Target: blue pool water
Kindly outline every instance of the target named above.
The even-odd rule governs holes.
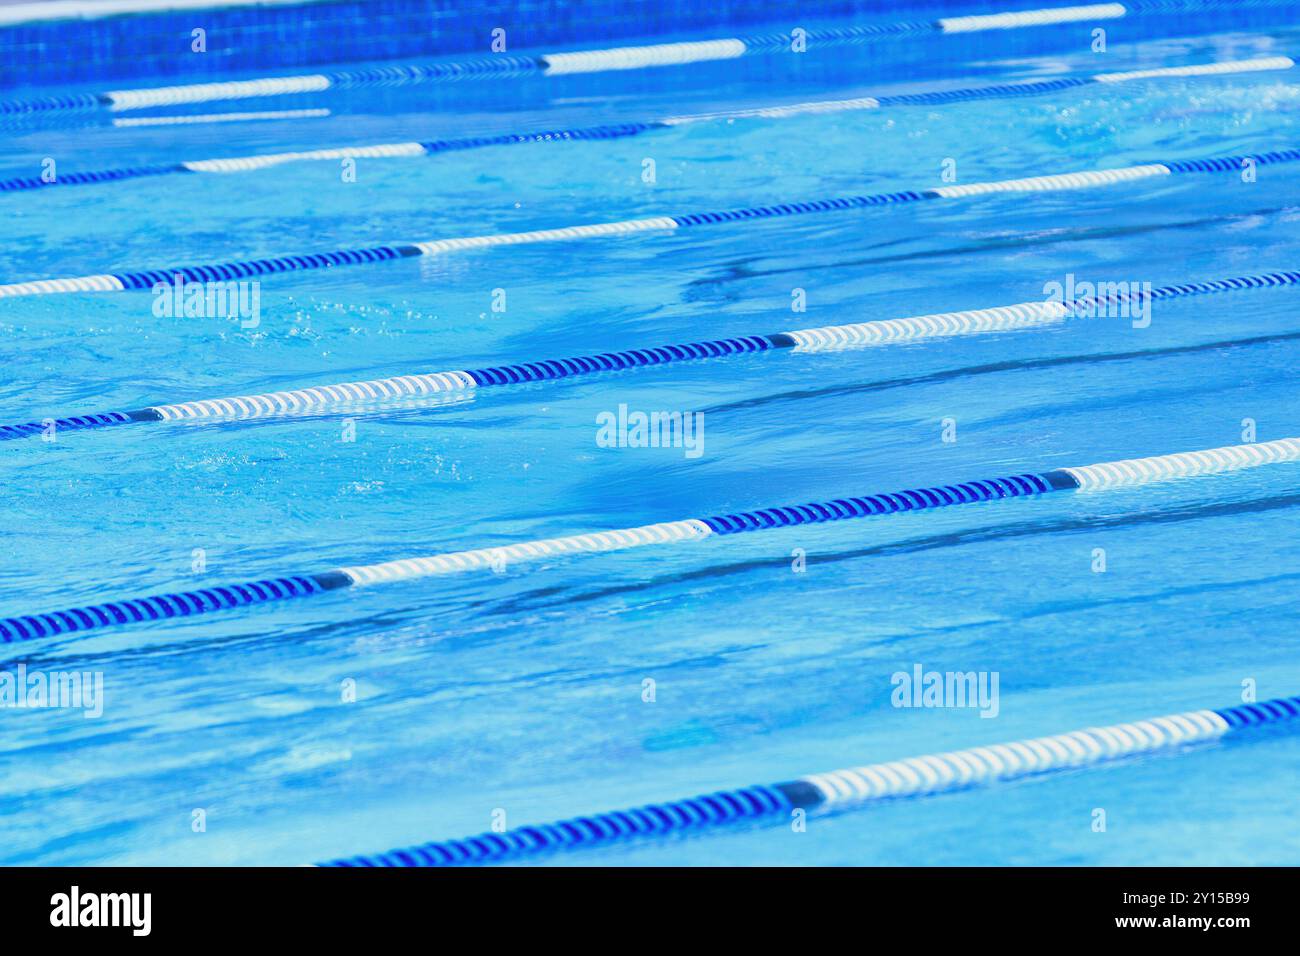
[[[883,760],[1237,702],[1248,680],[1263,698],[1300,693],[1300,498],[1295,464],[1100,493],[1059,495],[507,567],[504,572],[428,579],[8,649],[3,666],[103,672],[105,712],[0,711],[0,864],[295,864],[487,830],[501,809],[512,826]],[[769,506],[1237,444],[1250,418],[1261,441],[1300,435],[1296,291],[1279,288],[1156,303],[1148,329],[1114,319],[838,353],[758,355],[487,391],[458,401],[350,413],[354,442],[339,415],[117,429],[6,443],[0,527],[0,617],[166,591]],[[260,326],[219,318],[157,318],[148,293],[52,295],[0,301],[0,422],[1033,301],[1051,280],[1179,282],[1300,268],[1300,205],[1293,166],[1275,166],[1246,183],[1236,174],[1152,179],[1096,189],[985,197],[555,244],[526,245],[262,278]],[[1288,71],[1139,81],[1018,99],[692,124],[625,139],[473,150],[423,158],[359,159],[355,183],[333,161],[0,194],[0,282],[136,270],[934,187],[949,159],[964,183],[1281,149],[1300,144],[1300,67]],[[153,115],[325,106],[330,116],[283,121],[115,129],[100,119],[0,127],[0,179],[34,174],[48,156],[64,171],[588,125],[798,102],[1296,53],[1300,28],[1109,29],[1108,53],[1091,53],[1086,30],[929,40],[593,76],[506,79],[154,110]],[[811,821],[806,833],[780,824],[548,859],[587,864],[1253,864],[1294,862],[1300,849],[1293,810],[1300,740],[1268,733],[1202,750]],[[914,667],[1000,674],[999,715],[891,707],[891,675]],[[596,416],[620,407],[704,412],[704,450],[599,448]]]

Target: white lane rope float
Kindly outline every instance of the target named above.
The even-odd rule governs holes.
[[[1264,726],[1292,734],[1300,724],[1300,695],[1216,709],[1205,709],[1054,735],[840,769],[771,784],[761,784],[531,826],[331,860],[317,865],[340,867],[438,867],[508,863],[554,853],[713,831],[728,825],[774,824],[803,809],[810,817],[862,809],[889,800],[926,797],[1006,783],[1061,771],[1087,769],[1128,759],[1160,754],[1181,754]]]
[[[1192,296],[1300,286],[1300,271],[1280,271],[1144,289],[1108,289],[1066,301],[1037,301],[980,309],[864,322],[562,358],[538,359],[512,364],[394,376],[375,380],[338,383],[264,393],[161,404],[125,411],[109,411],[0,426],[0,442],[67,431],[100,429],[135,424],[263,419],[306,414],[332,414],[364,404],[473,395],[483,388],[549,381],[691,361],[780,352],[806,353],[881,346],[962,335],[1015,331],[1059,324],[1073,317],[1094,315],[1106,308],[1149,308],[1153,302]]]
[[[835,211],[881,207],[937,199],[960,199],[1007,193],[1035,193],[1102,187],[1174,175],[1239,172],[1247,166],[1262,167],[1300,161],[1300,148],[1291,147],[1269,152],[1144,164],[1134,166],[858,196],[839,197],[744,208],[500,234],[453,238],[261,259],[64,278],[42,279],[0,285],[0,298],[69,293],[155,290],[177,281],[192,283],[228,282],[263,275],[388,261],[494,247],[626,235],[647,232],[663,233],[700,226]]]
[[[117,112],[193,103],[319,93],[329,90],[414,84],[463,79],[528,75],[559,76],[691,64],[789,50],[792,37],[785,32],[739,37],[531,55],[499,54],[467,60],[425,64],[417,63],[333,71],[323,73],[50,96],[42,98],[0,102],[0,115],[36,113],[53,110],[106,110]],[[1112,20],[1126,16],[1125,6],[1116,2],[921,21],[805,29],[804,42],[812,46],[892,41],[899,38],[1018,29]]]
[[[778,120],[798,116],[881,109],[898,106],[941,105],[991,98],[1038,95],[1097,84],[1112,84],[1142,80],[1212,76],[1293,69],[1295,62],[1291,57],[1279,56],[1126,72],[1068,76],[912,94],[855,97],[669,117],[656,120],[424,141],[333,147],[308,150],[63,173],[53,180],[37,175],[0,179],[0,192],[31,191],[50,187],[104,183],[182,173],[209,173],[230,174],[254,171],[294,162],[331,161],[347,158],[411,158],[496,146],[621,139],[670,128],[706,122],[746,119]],[[290,118],[289,114],[312,116],[328,111],[286,111],[281,116],[246,113],[225,115],[156,117],[114,120],[115,125],[175,125],[190,122],[210,122],[240,118]]]
[[[1030,473],[887,493],[755,510],[388,561],[181,592],[173,592],[48,612],[0,619],[0,644],[23,645],[30,641],[122,625],[190,617],[214,611],[309,596],[342,589],[482,570],[571,555],[610,552],[652,545],[678,544],[740,533],[1048,494],[1063,491],[1094,491],[1206,475],[1300,460],[1300,437]]]

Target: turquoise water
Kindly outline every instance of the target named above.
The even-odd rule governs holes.
[[[418,581],[6,650],[5,669],[102,671],[104,713],[0,711],[0,863],[293,864],[487,830],[498,808],[516,825],[893,758],[1238,702],[1245,680],[1264,698],[1298,692],[1300,515],[1294,464],[1098,494],[1061,495],[509,567],[503,573]],[[4,444],[0,616],[550,536],[1240,443],[1247,418],[1263,440],[1300,435],[1295,293],[1284,288],[1157,303],[1149,329],[1110,320],[832,354],[760,355],[499,390],[451,403],[353,413],[350,443],[340,416],[114,429]],[[262,278],[260,321],[155,318],[147,293],[12,298],[0,305],[0,406],[7,421],[1029,301],[1065,277],[1164,284],[1298,268],[1300,221],[1294,169],[1276,165],[1248,184],[1233,175],[1177,176],[1097,189],[941,202],[559,244],[532,245]],[[294,163],[240,175],[188,175],[1,195],[0,283],[502,232],[936,186],[949,158],[965,183],[1296,146],[1300,68],[1282,72],[1144,81],[1023,99],[691,125],[626,139],[357,161],[357,182],[343,182],[337,162]],[[1149,40],[1113,24],[1108,54],[1089,53],[1085,32],[1050,31],[1036,52],[1020,37],[944,38],[943,60],[926,60],[897,44],[604,76],[511,80],[188,108],[188,112],[328,105],[326,119],[165,128],[4,128],[0,178],[34,174],[48,155],[67,170],[570,126],[1018,79],[1295,54],[1300,29]],[[1237,864],[1294,862],[1300,846],[1291,811],[1300,758],[1296,739],[1264,734],[1189,754],[813,820],[805,834],[773,827],[554,858],[548,862],[616,864]],[[914,667],[999,672],[1000,714],[892,708],[890,675]],[[596,417],[619,408],[704,412],[704,450],[599,448]]]

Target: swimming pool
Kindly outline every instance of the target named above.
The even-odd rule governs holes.
[[[680,543],[586,554],[504,551],[523,542],[1000,478],[1300,436],[1294,278],[1300,266],[1296,168],[1300,33],[1281,3],[1238,14],[1086,18],[1055,26],[784,47],[661,67],[393,82],[3,116],[0,423],[40,426],[6,438],[0,619],[485,548],[469,573],[415,577],[204,614],[22,637],[2,646],[7,671],[101,673],[103,709],[6,710],[0,790],[4,864],[292,864],[327,860],[867,764],[1147,718],[1296,694],[1298,542],[1294,463],[1076,493],[993,494],[961,508],[910,502],[878,517],[793,524],[742,534],[682,532]],[[1288,808],[1300,762],[1297,738],[1264,729],[1212,745],[839,815],[719,827],[698,839],[640,839],[538,858],[550,864],[1243,864],[1292,862],[1300,848]],[[989,706],[895,706],[897,673],[997,675]],[[1105,301],[1122,316],[970,312],[1046,300],[1050,283],[1183,291]],[[164,286],[180,265],[185,281],[246,281],[245,314],[187,315]],[[433,373],[470,374],[425,388],[356,390],[222,408],[204,402]],[[759,337],[763,343],[591,369],[547,361]],[[667,447],[637,447],[636,413],[678,413]],[[773,341],[793,331],[956,313],[963,317]],[[69,417],[145,408],[182,411],[78,428]],[[324,157],[176,169],[178,164],[323,150]],[[9,100],[76,99],[106,86],[15,90]],[[809,32],[891,22],[874,18],[808,23]],[[1094,179],[965,188],[1093,171]],[[699,43],[727,34],[697,31],[643,41]],[[1186,285],[1269,275],[1284,279],[1194,290]],[[367,157],[358,145],[436,144]],[[813,348],[855,334],[871,348]],[[591,235],[550,231],[628,222]],[[31,283],[109,276],[66,288]]]

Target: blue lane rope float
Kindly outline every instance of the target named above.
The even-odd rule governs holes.
[[[765,33],[752,36],[534,55],[499,54],[455,62],[392,65],[315,74],[66,95],[14,101],[0,101],[0,114],[26,114],[57,110],[108,110],[117,112],[161,106],[248,98],[317,93],[328,90],[415,84],[471,78],[588,73],[680,65],[788,50],[792,39],[788,33]],[[1099,21],[1125,17],[1125,6],[1116,2],[888,24],[811,28],[804,30],[806,44],[858,44],[924,35],[966,33]]]
[[[225,282],[263,275],[380,262],[498,246],[574,240],[646,232],[666,232],[705,225],[896,205],[938,199],[954,199],[1003,193],[1042,192],[1101,187],[1170,175],[1223,173],[1239,170],[1247,163],[1264,166],[1300,161],[1300,148],[1291,147],[1268,152],[1155,163],[1111,169],[1083,171],[1016,179],[798,202],[529,231],[454,238],[261,259],[64,278],[33,280],[0,286],[0,298],[65,293],[152,290],[181,278],[192,283]]]
[[[331,161],[347,158],[396,158],[425,157],[449,152],[508,145],[541,144],[618,139],[695,123],[741,119],[783,119],[799,115],[824,114],[902,106],[941,105],[991,98],[1031,96],[1097,84],[1111,84],[1149,79],[1194,77],[1292,69],[1296,62],[1289,57],[1281,56],[1124,72],[1078,75],[911,94],[871,96],[761,107],[670,117],[647,121],[424,141],[327,148],[62,174],[51,181],[37,175],[0,180],[0,192],[32,190],[53,186],[98,183],[180,173],[237,173],[263,169],[292,162]],[[116,121],[133,124],[163,120],[187,121],[199,117],[161,117]]]
[[[675,834],[690,835],[734,824],[774,823],[800,809],[816,816],[864,808],[886,800],[929,796],[982,787],[1065,770],[1085,769],[1145,755],[1176,754],[1265,726],[1294,731],[1300,717],[1300,695],[1212,710],[1205,709],[1054,735],[818,773],[768,785],[755,785],[638,807],[458,839],[431,842],[381,853],[344,858],[317,865],[343,867],[435,867],[507,863],[559,852],[600,847]]]
[[[869,347],[970,334],[1014,331],[1058,324],[1075,315],[1092,315],[1102,307],[1122,307],[1183,297],[1300,285],[1300,271],[1282,271],[1158,287],[1151,290],[1117,289],[1060,302],[1050,300],[947,313],[898,318],[580,356],[459,370],[396,376],[382,379],[322,385],[283,391],[158,405],[127,411],[113,411],[0,426],[0,442],[62,431],[85,430],[132,424],[262,419],[301,414],[323,414],[360,404],[463,395],[481,388],[548,381],[690,361],[785,351],[804,353]]]
[[[189,617],[213,611],[309,596],[333,590],[488,569],[499,570],[508,565],[574,554],[610,552],[644,546],[698,541],[709,537],[1024,497],[1034,497],[1061,491],[1109,489],[1300,460],[1300,437],[1273,441],[1015,475],[963,483],[680,520],[628,528],[339,568],[321,573],[274,578],[184,592],[174,592],[31,615],[0,618],[0,643],[17,643],[127,624]]]

